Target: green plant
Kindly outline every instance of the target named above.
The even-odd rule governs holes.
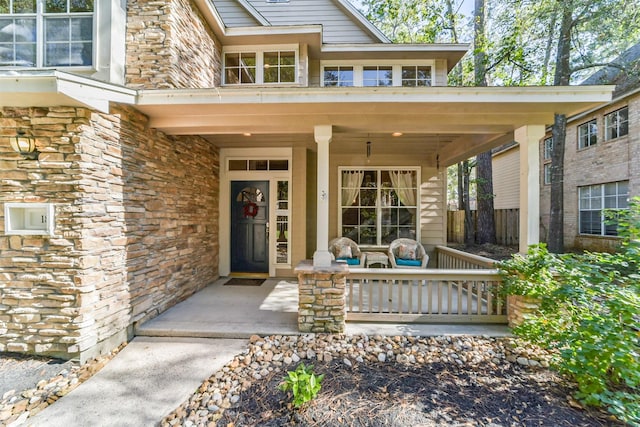
[[[541,299],[540,309],[514,330],[516,334],[537,344],[555,350],[554,366],[577,383],[576,397],[584,404],[605,407],[611,413],[631,425],[640,426],[640,277],[638,273],[640,265],[640,198],[630,204],[629,212],[618,213],[619,234],[622,238],[621,250],[615,254],[599,253],[569,254],[554,256],[546,254],[538,248],[533,248],[532,256],[508,263],[504,270],[505,278],[513,283],[512,290],[533,293]],[[553,279],[550,283],[547,269],[553,265]]]
[[[558,283],[554,276],[558,261],[557,257],[553,254],[549,253],[545,244],[539,244],[530,246],[526,255],[516,254],[509,259],[498,263],[497,266],[504,282],[503,293],[507,295],[521,295],[535,297],[537,298],[547,294],[558,287]]]
[[[286,392],[291,391],[293,395],[292,403],[295,408],[299,408],[306,403],[314,399],[321,389],[321,383],[325,375],[315,375],[311,366],[307,367],[302,363],[298,365],[295,371],[289,371],[283,379],[283,381],[278,387],[280,390]]]

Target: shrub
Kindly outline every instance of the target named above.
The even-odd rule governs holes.
[[[321,383],[325,375],[315,375],[311,366],[307,367],[302,363],[298,365],[295,371],[289,371],[287,375],[283,378],[283,382],[277,387],[283,392],[291,391],[293,395],[292,403],[295,408],[299,408],[306,403],[314,399],[317,395],[321,388]]]
[[[619,234],[622,238],[621,250],[614,254],[593,253],[556,255],[548,254],[543,246],[531,247],[528,257],[514,258],[501,265],[507,286],[512,291],[521,294],[537,296],[541,299],[540,310],[513,330],[516,334],[537,344],[556,350],[555,367],[575,381],[578,387],[576,396],[583,404],[604,407],[620,419],[632,425],[640,426],[640,274],[640,198],[632,201],[630,210],[618,216]]]

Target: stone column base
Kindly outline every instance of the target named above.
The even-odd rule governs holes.
[[[522,324],[526,316],[531,314],[538,310],[541,300],[533,297],[520,295],[507,295],[507,310],[508,326],[512,328]]]
[[[294,269],[298,276],[299,292],[298,327],[300,332],[329,333],[343,333],[345,329],[346,315],[346,276],[350,273],[346,264],[333,262],[330,267],[314,267],[310,260],[304,260]]]

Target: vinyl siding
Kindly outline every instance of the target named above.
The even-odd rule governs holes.
[[[258,21],[242,6],[235,0],[215,0],[213,3],[224,23],[228,27],[233,27],[256,26],[260,25]]]
[[[495,195],[494,204],[494,209],[510,209],[519,208],[519,149],[516,147],[498,154],[493,157],[493,171],[492,175],[493,181],[493,190]]]
[[[323,24],[323,43],[372,43],[378,41],[373,38],[355,21],[349,18],[348,14],[342,10],[331,0],[292,0],[288,3],[268,3],[264,0],[249,0],[256,10],[273,25],[302,25]],[[233,26],[231,25],[225,21],[228,26]],[[216,0],[214,4],[220,3]]]

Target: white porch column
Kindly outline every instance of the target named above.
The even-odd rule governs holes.
[[[535,244],[539,243],[540,196],[540,190],[539,147],[539,143],[545,133],[545,129],[544,125],[531,125],[521,127],[516,130],[514,136],[519,145],[520,172],[519,176],[520,180],[519,187],[520,198],[519,213],[520,224],[519,225],[519,253],[526,253],[529,245]]]
[[[329,147],[332,137],[332,125],[319,125],[314,127],[314,137],[318,146],[317,155],[317,194],[318,198],[317,205],[317,237],[316,250],[313,256],[313,267],[327,267],[331,266],[332,259],[328,249],[329,227]]]

